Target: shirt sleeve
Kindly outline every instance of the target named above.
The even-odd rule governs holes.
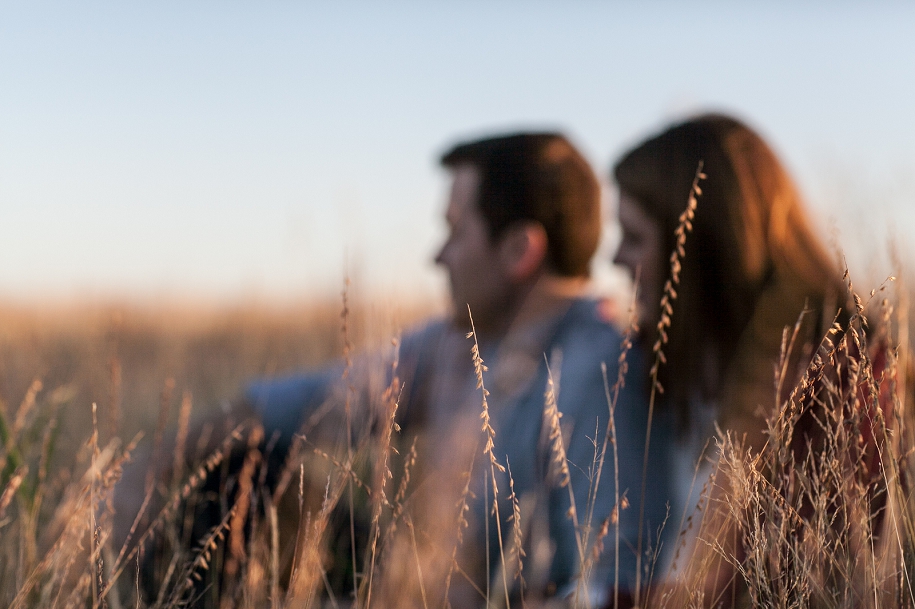
[[[399,378],[409,386],[413,384],[417,368],[421,367],[423,351],[441,334],[444,324],[433,322],[425,327],[404,336],[397,350],[382,350],[361,355],[355,358],[344,380],[345,364],[339,362],[324,368],[275,378],[257,379],[247,385],[243,397],[264,425],[266,438],[280,432],[280,447],[289,447],[295,434],[303,425],[318,424],[313,419],[323,418],[325,425],[317,434],[340,434],[337,423],[348,394],[355,414],[353,433],[359,435],[371,432],[379,414],[377,410],[380,397],[391,380],[393,358],[398,357],[399,365],[395,371]]]
[[[342,373],[342,367],[338,365],[324,369],[276,378],[254,380],[248,385],[244,394],[245,399],[259,417],[264,426],[266,438],[279,431],[281,446],[290,446],[293,437],[307,416],[315,411],[330,397],[335,381],[339,380]]]

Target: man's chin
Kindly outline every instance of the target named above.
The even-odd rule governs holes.
[[[489,328],[492,316],[487,314],[486,307],[470,305],[466,304],[454,304],[450,314],[450,321],[453,327],[462,331],[467,332],[471,331],[471,321],[476,329]]]

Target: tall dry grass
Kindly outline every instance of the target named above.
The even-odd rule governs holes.
[[[455,480],[457,503],[436,501],[415,487],[416,445],[402,446],[396,422],[399,391],[395,357],[381,376],[394,379],[375,397],[382,406],[369,434],[347,430],[338,446],[317,445],[299,437],[279,474],[271,470],[270,440],[255,423],[193,431],[193,413],[235,396],[243,379],[324,362],[372,341],[359,312],[349,312],[342,332],[339,305],[276,313],[247,310],[163,315],[130,309],[58,312],[0,309],[0,393],[6,401],[0,416],[0,603],[13,607],[178,607],[189,603],[215,607],[416,606],[478,605],[593,606],[586,577],[567,600],[543,598],[525,582],[538,567],[525,550],[531,514],[510,488],[497,487],[495,471],[512,466],[497,460],[485,428],[476,458],[491,472],[486,519],[500,496],[511,506],[511,528],[500,532],[502,562],[491,585],[452,594],[467,567],[459,551],[469,508],[470,476]],[[774,406],[766,421],[767,444],[754,452],[726,433],[717,441],[717,467],[707,486],[728,488],[726,495],[707,492],[678,539],[704,551],[678,555],[679,570],[667,579],[653,570],[658,548],[641,548],[642,578],[635,596],[646,606],[706,606],[716,603],[779,607],[915,607],[911,578],[915,517],[911,486],[915,470],[911,416],[906,292],[897,283],[860,304],[848,327],[832,329],[788,400]],[[171,466],[151,469],[142,486],[143,503],[128,541],[114,540],[115,499],[124,466],[141,449]],[[591,506],[578,506],[579,557],[586,574],[597,553],[621,551],[604,542],[615,522],[590,523]],[[567,480],[558,413],[548,391],[544,417],[551,422],[557,485]],[[725,566],[731,577],[717,598],[704,597],[709,571]],[[816,445],[798,447],[797,430],[806,424],[820,431]],[[594,470],[600,472],[614,445],[612,420]],[[468,342],[468,358],[476,358],[485,424],[485,366]],[[623,376],[606,385],[610,413]],[[795,347],[790,330],[785,334],[783,358]],[[721,544],[720,530],[733,531],[735,544]],[[605,601],[612,607],[627,600],[612,594]],[[615,484],[610,475],[591,484]],[[191,465],[178,456],[197,453]],[[627,507],[622,495],[613,513]]]
[[[912,493],[913,455],[912,401],[907,358],[906,314],[895,317],[889,298],[871,300],[882,323],[869,327],[864,302],[855,294],[856,310],[847,326],[834,325],[819,344],[806,371],[784,402],[773,407],[765,421],[765,445],[754,451],[732,433],[722,433],[717,442],[717,463],[696,511],[678,539],[678,572],[654,593],[652,605],[669,607],[694,606],[839,607],[915,607],[915,589],[911,582],[915,546]],[[786,327],[780,365],[788,360],[800,321],[793,331]],[[723,567],[730,575],[723,585],[708,587]],[[784,366],[777,365],[774,385],[783,383]]]
[[[119,604],[105,574],[115,574],[119,583],[136,580],[137,556],[111,541],[115,485],[139,442],[139,452],[173,464],[167,480],[149,478],[141,491],[151,491],[133,543],[151,523],[160,529],[147,537],[171,536],[172,547],[191,547],[203,539],[187,539],[192,533],[187,514],[201,488],[249,436],[250,430],[212,430],[210,440],[187,434],[193,418],[210,418],[239,394],[242,384],[250,379],[318,366],[343,355],[344,341],[339,330],[340,306],[334,302],[282,307],[244,306],[97,304],[31,306],[0,304],[0,572],[0,606],[63,606],[78,604],[107,587],[107,603]],[[425,313],[426,306],[401,307],[397,317],[356,300],[350,317],[349,340],[359,348],[368,348]],[[173,598],[178,575],[190,569],[177,554],[164,565],[161,586]],[[188,443],[198,444],[198,461],[191,470],[173,447]],[[224,532],[214,531],[210,546],[221,540]],[[191,559],[208,562],[205,550]],[[255,475],[248,486],[254,490],[260,481]],[[259,506],[248,505],[250,513],[260,515]],[[125,594],[136,596],[135,584]]]

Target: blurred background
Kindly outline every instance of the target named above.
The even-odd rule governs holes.
[[[447,232],[442,218],[450,183],[437,158],[457,141],[521,129],[562,130],[579,146],[605,182],[606,235],[593,269],[597,291],[628,303],[628,280],[609,264],[618,238],[609,168],[623,151],[675,121],[706,110],[733,113],[761,131],[794,175],[825,241],[844,251],[856,288],[864,296],[891,274],[910,279],[888,289],[899,311],[910,310],[915,221],[915,0],[618,1],[608,0],[333,0],[170,0],[53,2],[0,0],[0,504],[0,534],[0,598],[12,598],[34,566],[56,570],[55,578],[96,586],[114,563],[106,552],[84,567],[112,510],[95,508],[104,491],[100,476],[82,477],[99,453],[92,438],[112,447],[145,433],[133,457],[137,470],[167,469],[153,444],[172,441],[183,424],[199,430],[201,421],[232,427],[229,408],[249,380],[319,367],[345,353],[390,347],[393,335],[446,307],[446,276],[431,262]],[[327,462],[316,455],[305,470],[323,498]],[[43,582],[28,599],[52,593],[52,580]],[[122,582],[134,581],[129,558]],[[41,558],[53,542],[55,561]]]
[[[441,217],[448,181],[437,165],[437,155],[457,140],[497,131],[552,128],[569,132],[604,177],[617,154],[674,119],[708,109],[734,112],[762,131],[790,166],[825,233],[833,225],[855,271],[881,276],[890,272],[879,255],[890,233],[905,247],[915,224],[915,4],[838,2],[700,3],[651,2],[347,2],[2,3],[0,21],[0,299],[31,302],[53,299],[159,298],[216,301],[287,301],[338,295],[347,272],[361,291],[396,299],[440,302],[446,283],[430,261],[445,232]],[[611,286],[608,252],[594,269]]]
[[[114,433],[129,408],[143,414],[128,423],[140,427],[155,418],[166,378],[210,405],[235,394],[245,378],[318,363],[341,353],[340,292],[348,275],[352,302],[361,304],[397,328],[444,306],[445,278],[431,261],[446,232],[441,218],[449,184],[437,157],[457,140],[517,129],[559,129],[570,133],[605,179],[615,157],[647,135],[691,113],[715,109],[735,113],[758,128],[785,160],[809,201],[818,230],[844,249],[857,284],[863,291],[900,272],[887,253],[894,242],[902,262],[911,258],[915,211],[915,3],[911,2],[519,2],[288,2],[0,3],[0,398],[18,404],[35,377],[72,390],[62,394],[84,413],[97,400]],[[600,289],[623,296],[627,287],[609,264],[617,233],[612,219],[613,191],[607,183],[607,241],[594,269]],[[350,324],[353,341],[368,341],[373,327],[370,314]]]

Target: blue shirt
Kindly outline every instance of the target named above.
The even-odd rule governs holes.
[[[618,581],[622,590],[630,590],[636,580],[637,548],[642,550],[643,585],[660,543],[659,531],[665,520],[670,485],[667,452],[674,438],[670,418],[654,417],[641,538],[639,527],[644,452],[648,407],[644,366],[637,348],[627,353],[629,372],[614,409],[615,443],[608,443],[599,484],[595,478],[610,417],[608,398],[617,379],[622,336],[601,314],[598,300],[574,298],[500,340],[488,342],[480,336],[480,353],[490,371],[483,372],[494,442],[492,453],[499,465],[509,467],[521,511],[521,530],[526,541],[523,575],[530,589],[569,591],[576,587],[582,567],[579,536],[585,536],[584,557],[592,555],[595,537],[604,520],[610,524],[598,560],[593,563],[588,585],[592,590],[609,591],[616,577],[616,554],[619,547]],[[479,560],[489,548],[488,578],[501,584],[500,566],[517,530],[512,520],[508,473],[490,466],[489,457],[482,454],[486,434],[480,431],[482,388],[478,388],[470,353],[473,342],[447,322],[434,322],[404,337],[399,354],[398,373],[403,389],[398,415],[403,438],[421,437],[419,460],[426,477],[433,476],[453,483],[459,478],[445,474],[445,470],[466,471],[472,458],[468,523],[461,555]],[[365,374],[352,375],[343,383],[341,365],[320,372],[254,383],[246,395],[261,415],[267,431],[280,430],[287,445],[296,429],[321,409],[338,411],[347,390],[353,403],[372,403],[362,386]],[[550,377],[560,418],[561,442],[567,462],[567,475],[554,463],[559,446],[545,410]],[[492,471],[499,496],[499,528],[492,513]],[[354,417],[366,424],[359,433],[372,433],[381,416]],[[569,512],[574,499],[578,530]],[[618,515],[618,529],[609,519],[614,510]],[[380,388],[391,378],[389,374],[376,384]],[[441,503],[453,506],[454,495]],[[498,550],[501,529],[503,551]],[[352,400],[354,390],[361,396]]]

